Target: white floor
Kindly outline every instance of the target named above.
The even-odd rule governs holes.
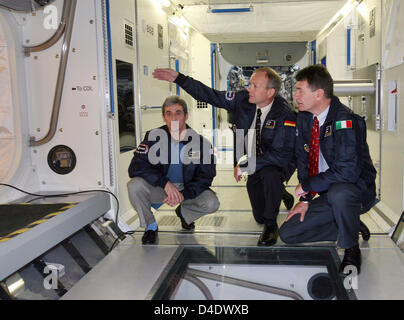
[[[216,192],[221,203],[219,210],[214,214],[206,216],[196,221],[196,230],[191,234],[185,235],[181,228],[179,220],[169,206],[162,206],[156,215],[159,226],[161,243],[170,244],[215,245],[221,246],[226,245],[248,246],[255,245],[262,230],[263,226],[256,223],[252,217],[251,208],[244,182],[236,183],[233,177],[233,170],[219,170],[213,184],[212,189]],[[362,272],[359,276],[355,293],[359,299],[404,299],[404,255],[390,238],[388,234],[390,228],[384,223],[379,223],[380,219],[375,211],[371,210],[367,213],[362,215],[361,219],[368,227],[372,234],[370,241],[366,242],[360,238],[360,244],[362,255]],[[278,225],[282,224],[288,212],[282,203],[278,220]],[[297,184],[295,175],[289,183],[287,189],[292,195]],[[315,243],[315,245],[335,245],[333,242]],[[341,260],[345,251],[337,248]],[[286,246],[279,239],[276,246]]]
[[[141,245],[142,232],[137,232],[132,236],[127,238],[121,243],[74,286],[63,298],[76,300],[97,299],[149,299],[155,288],[159,287],[167,274],[176,261],[178,251],[182,246],[198,247],[202,246],[214,254],[217,247],[226,247],[239,248],[255,246],[258,234],[227,233],[223,232],[217,233],[202,231],[197,227],[195,232],[171,231],[165,231],[159,232],[158,244],[154,245]],[[362,256],[362,271],[350,285],[355,296],[361,300],[404,300],[404,255],[388,236],[382,235],[373,235],[368,242],[360,241]],[[268,270],[274,271],[277,275],[275,279],[281,280],[287,284],[279,287],[287,288],[291,280],[285,276],[283,268],[275,272],[272,267]],[[307,276],[301,269],[294,273],[294,277],[298,280]],[[252,295],[251,299],[268,299],[268,297]],[[275,249],[286,246],[280,242],[270,249]],[[317,243],[316,246],[332,246],[332,243]],[[188,299],[199,299],[199,296],[187,296]],[[237,299],[243,299],[244,294],[240,294]],[[338,253],[340,256],[344,253],[338,249]],[[222,300],[229,297],[221,295]],[[259,280],[255,279],[254,282],[261,284]],[[241,213],[236,220],[243,215]],[[306,247],[312,247],[308,243]]]
[[[252,216],[251,207],[244,181],[237,183],[234,178],[232,169],[219,169],[212,185],[212,190],[216,192],[220,202],[219,210],[214,214],[205,217],[196,222],[197,230],[204,231],[231,232],[255,232],[259,233],[263,227],[255,222]],[[176,216],[172,217],[173,209],[167,205],[163,205],[156,213],[157,220],[163,219],[163,225],[159,226],[160,230],[169,230],[165,223],[172,224],[171,230],[181,230],[180,224]],[[387,234],[389,231],[385,224],[379,224],[375,218],[376,214],[372,208],[368,213],[361,215],[361,219],[368,227],[372,234]],[[208,219],[213,220],[213,217],[222,217],[227,222],[234,214],[243,214],[232,224],[222,223],[223,226],[211,228]],[[278,226],[282,224],[288,212],[283,203],[282,202],[278,219]],[[293,176],[287,186],[287,191],[293,195],[295,187],[297,184],[296,176]],[[169,220],[167,216],[172,216]]]
[[[127,238],[121,243],[101,262],[62,298],[67,299],[144,299],[150,298],[150,293],[175,260],[177,250],[183,246],[202,246],[206,248],[225,247],[251,247],[256,245],[263,226],[256,223],[252,216],[250,204],[244,182],[237,184],[234,180],[232,170],[220,169],[214,181],[212,188],[217,194],[221,204],[219,210],[196,221],[196,229],[192,232],[185,232],[181,227],[179,219],[175,214],[174,209],[164,204],[155,214],[159,227],[159,235],[156,245],[142,245],[141,238],[143,234],[143,229],[137,230],[132,236]],[[391,239],[386,226],[378,223],[378,219],[374,219],[375,213],[371,211],[361,217],[371,231],[372,235],[368,243],[360,238],[360,244],[362,255],[362,271],[350,284],[357,299],[404,299],[404,254]],[[305,247],[322,246],[335,247],[335,242],[323,242],[312,244],[304,244]],[[287,209],[282,205],[277,224],[282,224],[287,214]],[[293,194],[296,181],[293,176],[287,190]],[[273,248],[290,247],[279,240]],[[344,251],[336,247],[338,256],[342,259]]]

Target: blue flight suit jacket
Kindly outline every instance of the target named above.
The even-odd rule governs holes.
[[[173,152],[171,140],[172,138],[166,125],[160,127],[158,132],[154,129],[147,132],[144,139],[135,151],[131,162],[128,171],[130,177],[141,177],[148,182],[152,186],[164,188],[168,180],[167,175],[172,159]],[[184,144],[182,150],[184,154],[182,160],[184,190],[180,191],[183,195],[185,200],[195,198],[210,187],[216,174],[216,163],[210,142],[206,139],[187,126],[187,132],[188,138],[180,142]],[[157,163],[152,163],[150,155],[153,152],[161,161]],[[160,134],[164,132],[165,137],[161,139]]]
[[[290,175],[290,168],[293,167],[292,174],[294,170],[294,148],[296,133],[296,114],[291,108],[285,99],[280,96],[276,96],[270,111],[263,123],[261,134],[261,148],[263,152],[261,155],[257,155],[255,173],[265,166],[271,165],[281,168],[286,176]],[[249,94],[247,90],[243,90],[235,92],[220,91],[213,89],[194,79],[180,73],[174,82],[179,85],[196,100],[203,101],[217,107],[225,109],[233,114],[234,121],[233,130],[240,129],[244,130],[244,137],[247,135],[256,114],[256,105],[249,102]],[[245,152],[239,156],[235,149],[235,166],[239,159]]]
[[[304,191],[314,191],[318,192],[327,191],[333,183],[352,183],[357,185],[361,191],[362,195],[362,204],[366,205],[375,200],[376,194],[375,180],[376,176],[376,172],[371,159],[368,146],[366,139],[366,124],[363,118],[353,113],[349,108],[342,104],[338,98],[334,96],[332,99],[327,117],[320,129],[320,149],[329,168],[324,172],[320,173],[313,177],[308,178],[308,163],[309,151],[313,119],[313,115],[308,112],[299,112],[297,116],[296,159],[298,174],[298,178]],[[307,194],[305,200],[310,200],[310,194]]]

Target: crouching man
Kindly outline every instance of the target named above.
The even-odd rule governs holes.
[[[280,237],[285,243],[292,244],[305,242],[328,241],[337,241],[338,246],[345,249],[344,257],[340,266],[339,274],[346,275],[354,266],[359,275],[361,266],[361,252],[359,246],[359,232],[366,241],[369,237],[369,230],[360,220],[360,215],[368,210],[376,200],[376,189],[375,185],[376,171],[372,163],[366,138],[366,122],[341,103],[333,93],[333,80],[326,68],[320,65],[305,67],[296,76],[296,92],[294,96],[299,108],[297,119],[297,132],[295,149],[299,183],[294,193],[301,199],[290,212],[280,230]]]
[[[209,188],[216,174],[216,167],[212,147],[210,143],[186,124],[188,113],[186,101],[177,96],[171,96],[164,101],[162,109],[163,119],[166,125],[147,132],[144,139],[135,151],[128,171],[131,179],[128,183],[128,190],[130,201],[140,218],[140,226],[146,228],[142,240],[143,244],[152,244],[156,242],[158,231],[158,226],[151,210],[152,204],[160,204],[165,203],[172,207],[176,207],[175,212],[181,221],[182,229],[193,230],[195,226],[194,221],[207,214],[217,211],[220,204],[215,193]]]

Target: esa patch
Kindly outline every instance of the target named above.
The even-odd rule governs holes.
[[[234,100],[235,96],[235,92],[233,91],[227,91],[225,95],[226,100],[230,101]]]
[[[149,149],[149,147],[148,146],[144,144],[140,144],[135,151],[136,153],[143,154],[147,154]]]
[[[307,152],[311,151],[310,150],[310,149],[308,145],[309,144],[304,144],[304,150]]]
[[[264,126],[265,128],[274,129],[276,124],[276,121],[274,120],[268,120],[265,124]]]

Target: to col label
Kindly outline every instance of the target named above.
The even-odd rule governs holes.
[[[85,92],[89,92],[93,91],[93,90],[92,86],[75,86],[77,87],[73,87],[72,90],[74,91]]]

